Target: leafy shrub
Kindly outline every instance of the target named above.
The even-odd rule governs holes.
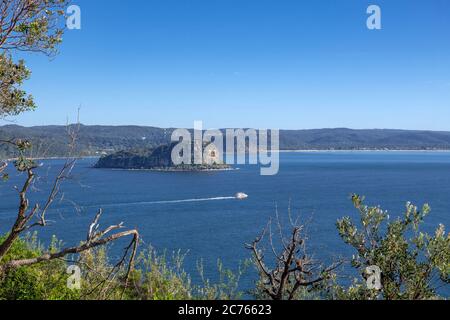
[[[430,211],[430,207],[425,204],[421,210],[407,202],[405,214],[392,222],[387,212],[378,207],[370,207],[364,204],[364,198],[354,194],[352,200],[360,216],[360,229],[347,216],[337,222],[337,227],[343,240],[357,251],[352,260],[352,266],[356,268],[362,276],[362,279],[356,279],[351,287],[347,289],[337,286],[332,298],[339,299],[404,299],[413,300],[434,299],[438,298],[437,291],[439,284],[448,286],[450,279],[450,236],[445,234],[445,229],[443,225],[439,226],[434,235],[429,235],[420,231],[420,226]],[[366,267],[377,266],[381,269],[381,290],[368,289],[367,282]]]
[[[31,266],[23,267],[7,272],[0,280],[0,300],[71,300],[79,298],[78,291],[73,291],[67,288],[67,283],[66,262],[59,260],[52,261],[38,264]],[[11,249],[1,262],[7,262],[16,259],[23,259],[34,258],[42,255],[43,250],[38,244],[35,236],[24,240],[20,239],[15,241]],[[50,250],[56,250],[58,243],[55,238],[51,245]],[[5,239],[0,237],[0,243]]]
[[[78,265],[81,271],[81,289],[75,290],[67,288],[67,280],[69,276],[66,271],[69,264],[67,260],[54,260],[30,266],[12,270],[0,278],[0,300],[135,300],[227,299],[236,299],[241,296],[238,290],[238,283],[241,272],[237,275],[223,267],[219,261],[218,265],[220,280],[216,285],[203,277],[202,267],[198,267],[203,281],[203,285],[193,285],[190,277],[183,269],[185,255],[180,252],[176,252],[169,256],[165,254],[160,255],[152,248],[142,251],[137,260],[136,267],[131,274],[129,281],[125,284],[126,265],[118,266],[110,261],[107,247],[99,247],[82,253],[74,258],[70,263]],[[2,263],[17,259],[25,259],[41,256],[43,252],[57,251],[60,243],[54,238],[51,245],[46,251],[38,244],[36,235],[25,239],[18,239],[5,257]]]

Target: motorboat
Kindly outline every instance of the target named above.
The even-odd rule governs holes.
[[[248,198],[248,195],[244,193],[240,192],[236,194],[235,197],[235,198],[239,200],[243,200]]]

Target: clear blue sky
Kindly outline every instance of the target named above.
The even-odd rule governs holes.
[[[203,120],[206,128],[232,127],[284,128],[289,129],[336,127],[450,130],[450,0],[374,0],[370,1],[356,0],[152,0],[74,0],[82,9],[82,30],[67,32],[59,56],[52,60],[39,55],[25,56],[34,74],[25,86],[35,97],[39,107],[37,111],[20,116],[15,120],[22,125],[65,124],[67,117],[75,121],[77,107],[81,105],[81,121],[86,124],[132,124],[168,127],[193,127],[193,120]],[[366,28],[366,10],[369,4],[378,4],[382,10],[382,31],[371,31]]]

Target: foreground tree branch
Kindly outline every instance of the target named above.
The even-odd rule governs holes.
[[[260,236],[255,239],[251,244],[247,244],[246,248],[251,250],[254,263],[258,271],[260,277],[257,288],[257,296],[265,299],[267,298],[275,300],[293,300],[298,298],[300,289],[313,290],[314,287],[322,285],[325,281],[329,279],[333,271],[341,265],[341,262],[335,263],[327,267],[324,267],[315,261],[307,254],[304,237],[302,236],[303,226],[299,225],[290,218],[292,231],[287,239],[284,238],[280,221],[277,214],[277,225],[279,229],[281,251],[278,253],[276,247],[273,241],[273,235],[271,227],[272,223],[271,220]],[[268,238],[268,244],[274,256],[275,261],[265,262],[265,249],[262,243],[266,235]],[[269,265],[275,266],[271,269]]]
[[[0,174],[4,172],[3,171],[7,168],[8,165],[7,162],[1,162],[0,165]]]
[[[2,264],[2,261],[13,245],[16,240],[25,232],[35,227],[44,227],[48,225],[46,218],[46,214],[55,200],[59,195],[62,182],[69,178],[74,167],[77,159],[74,155],[77,133],[79,129],[79,126],[68,126],[69,145],[71,150],[69,155],[73,156],[67,159],[55,179],[48,196],[43,205],[36,204],[30,208],[30,202],[27,195],[36,177],[34,171],[37,167],[36,163],[25,156],[25,152],[32,146],[28,141],[20,140],[7,142],[16,146],[20,155],[14,163],[14,165],[17,171],[25,173],[26,177],[25,181],[20,189],[16,187],[19,195],[19,205],[16,220],[6,238],[0,245],[0,275],[20,267],[28,266],[57,259],[61,259],[71,254],[79,254],[103,245],[128,237],[132,237],[131,241],[125,249],[125,253],[114,269],[118,269],[127,262],[127,258],[129,255],[127,270],[125,280],[125,288],[128,284],[128,279],[130,274],[133,269],[139,240],[139,234],[137,230],[133,229],[119,232],[119,230],[124,228],[122,223],[110,226],[101,231],[99,228],[99,221],[103,212],[99,210],[88,229],[86,241],[78,246],[71,247],[63,249],[57,252],[46,253],[38,257],[27,259],[19,259],[10,261]],[[32,223],[33,218],[37,218],[36,222]]]
[[[32,182],[34,178],[34,172],[29,168],[27,178],[19,194],[20,202],[17,217],[15,222],[9,234],[4,242],[0,246],[0,263],[4,257],[11,247],[13,243],[26,228],[26,225],[29,221],[34,215],[36,210],[32,210],[30,214],[27,215],[27,211],[29,206],[29,202],[26,196],[26,193]]]
[[[47,261],[63,258],[70,254],[78,254],[86,251],[118,240],[132,235],[132,239],[129,246],[126,248],[124,258],[118,263],[122,264],[124,261],[130,248],[132,249],[126,276],[126,283],[127,283],[130,273],[133,269],[139,240],[139,235],[138,231],[134,229],[116,233],[111,235],[108,235],[111,231],[123,228],[122,224],[115,226],[111,226],[100,232],[90,233],[86,242],[78,246],[62,249],[61,251],[54,253],[47,253],[35,258],[18,260],[14,260],[0,266],[0,274],[4,273],[19,267],[28,266]],[[95,225],[98,226],[97,222],[102,212],[100,210],[94,221]],[[92,228],[92,224],[90,228]]]

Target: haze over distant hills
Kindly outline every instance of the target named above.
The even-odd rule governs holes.
[[[280,150],[287,150],[392,150],[450,150],[450,132],[424,131],[394,130],[389,129],[357,130],[342,128],[335,129],[295,130],[280,130]],[[77,153],[82,156],[95,156],[124,150],[152,148],[169,143],[173,129],[139,126],[90,126],[80,125],[77,144]],[[23,127],[15,125],[0,126],[0,139],[4,140],[15,138],[29,139],[33,144],[33,157],[62,157],[68,154],[68,138],[66,126],[49,126]],[[0,157],[7,158],[15,156],[13,149],[5,144],[0,144]]]

